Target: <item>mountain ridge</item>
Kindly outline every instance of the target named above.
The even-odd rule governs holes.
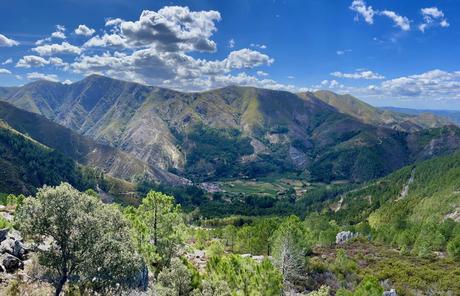
[[[117,148],[153,167],[176,173],[199,182],[215,178],[244,176],[251,178],[264,175],[294,172],[315,180],[348,179],[354,181],[361,181],[381,176],[428,155],[424,150],[430,150],[430,145],[446,146],[446,152],[457,148],[457,140],[448,141],[439,133],[426,134],[422,137],[442,137],[431,143],[424,143],[424,147],[416,147],[424,129],[428,127],[441,128],[449,123],[441,120],[415,120],[417,117],[388,112],[383,112],[348,95],[343,96],[324,92],[296,94],[290,92],[247,87],[232,86],[201,92],[186,93],[93,75],[69,85],[50,82],[36,82],[23,87],[5,90],[0,88],[5,100],[19,107],[38,113],[99,143]],[[388,125],[387,116],[391,119]]]

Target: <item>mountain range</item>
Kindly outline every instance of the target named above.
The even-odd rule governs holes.
[[[293,173],[315,181],[345,180],[359,182],[380,177],[413,162],[452,152],[460,148],[460,129],[444,118],[427,114],[413,115],[375,108],[351,96],[322,91],[295,94],[291,92],[233,86],[197,93],[187,93],[108,78],[97,75],[92,75],[80,81],[70,84],[45,81],[38,81],[19,87],[0,88],[0,99],[8,103],[0,103],[0,118],[16,129],[43,144],[63,152],[79,162],[99,167],[109,174],[126,179],[145,176],[157,181],[184,184],[188,179],[197,182],[236,177],[247,178]]]

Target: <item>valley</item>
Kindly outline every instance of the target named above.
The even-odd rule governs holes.
[[[457,184],[460,180],[460,128],[443,117],[410,115],[377,109],[353,97],[329,92],[293,93],[235,86],[198,93],[184,93],[93,75],[71,85],[42,81],[15,88],[1,89],[0,116],[1,182],[2,202],[7,210],[0,220],[6,228],[17,227],[27,234],[23,218],[10,218],[25,215],[24,201],[32,206],[34,198],[26,195],[49,195],[56,189],[77,196],[78,190],[105,203],[97,206],[122,216],[131,230],[134,247],[129,250],[140,255],[149,272],[150,286],[169,295],[177,288],[175,273],[183,274],[185,295],[260,295],[261,289],[272,295],[288,291],[310,295],[378,295],[393,288],[400,295],[417,295],[431,291],[436,295],[454,295],[459,291],[458,278],[460,235],[459,198]],[[163,207],[158,234],[150,224],[156,205]],[[42,275],[33,282],[43,294],[52,289]],[[5,290],[15,283],[22,292],[30,288],[31,282],[7,280]],[[159,235],[166,245],[157,245],[153,250],[146,238]],[[348,232],[353,235],[344,242],[336,243],[336,236]],[[25,260],[26,267],[16,272],[29,276],[32,268]],[[80,282],[67,284],[84,292]],[[30,259],[41,250],[27,249]],[[108,292],[103,286],[90,289]],[[214,290],[216,294],[205,294],[206,289]],[[166,252],[167,245],[174,249],[173,253]]]

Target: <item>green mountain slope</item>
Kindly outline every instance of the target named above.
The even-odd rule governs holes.
[[[368,215],[371,226],[379,227],[391,223],[398,219],[403,219],[411,223],[420,223],[434,217],[438,222],[450,216],[460,222],[460,193],[459,189],[460,179],[460,152],[447,156],[435,158],[406,167],[386,177],[349,194],[344,197],[339,214],[344,214],[360,212],[363,219]],[[360,219],[357,215],[356,222]]]
[[[19,193],[30,194],[34,192],[36,188],[46,184],[51,185],[56,185],[63,181],[68,182],[81,189],[91,188],[90,180],[85,180],[82,169],[73,161],[57,151],[49,148],[21,134],[13,129],[4,122],[0,120],[0,192],[7,193]]]
[[[70,85],[48,82],[35,82],[20,88],[3,89],[4,99],[21,108],[38,113],[102,144],[107,144],[153,167],[174,172],[197,181],[234,177],[251,178],[275,174],[296,173],[318,181],[344,180],[361,181],[382,176],[414,161],[453,151],[458,148],[460,142],[455,127],[446,128],[451,137],[447,138],[436,131],[419,133],[425,126],[441,126],[444,122],[438,121],[421,124],[417,121],[391,113],[394,124],[381,124],[387,115],[381,113],[380,120],[371,121],[379,111],[353,98],[339,108],[334,100],[326,100],[322,93],[294,94],[289,92],[234,86],[198,93],[185,93],[92,75],[83,80]],[[356,107],[363,112],[356,114],[350,112]]]
[[[130,180],[136,176],[140,177],[145,176],[157,181],[174,184],[185,182],[186,181],[172,174],[151,166],[132,156],[107,145],[96,143],[88,137],[84,137],[37,114],[31,113],[15,107],[5,102],[0,102],[0,119],[17,131],[35,140],[40,143],[56,150],[79,163],[96,167],[113,176]]]

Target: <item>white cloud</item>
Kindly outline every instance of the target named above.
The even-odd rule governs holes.
[[[60,31],[55,31],[57,32],[53,32],[51,35],[52,38],[61,39],[66,39],[66,37],[65,33]]]
[[[232,51],[229,55],[224,61],[226,68],[231,69],[235,69],[252,68],[263,65],[271,65],[274,61],[274,59],[265,54],[255,51],[248,49],[242,49],[237,51]]]
[[[395,24],[395,26],[405,31],[410,31],[410,20],[406,17],[402,16],[395,12],[390,10],[385,10],[381,11],[372,9],[372,6],[368,6],[364,0],[354,0],[349,8],[356,13],[355,20],[358,21],[360,16],[365,20],[365,22],[372,25],[374,23],[374,19],[376,15],[380,16],[384,16],[390,18]]]
[[[331,73],[331,75],[339,78],[358,79],[374,80],[378,80],[385,79],[383,75],[367,70],[357,72],[353,73],[343,73],[338,71]]]
[[[21,68],[42,67],[48,65],[53,65],[57,67],[62,67],[66,68],[69,66],[67,62],[66,64],[61,58],[56,57],[52,57],[48,59],[48,60],[42,57],[32,55],[28,55],[23,57],[17,62],[16,67]]]
[[[405,31],[409,31],[410,29],[410,20],[406,17],[399,15],[393,11],[385,10],[378,13],[381,15],[386,16],[392,20],[395,24],[395,25]]]
[[[105,33],[102,37],[100,36],[95,36],[93,37],[84,44],[83,47],[87,48],[88,47],[127,47],[126,40],[121,37],[120,35],[116,34],[109,34]]]
[[[60,44],[51,44],[43,45],[33,48],[32,51],[36,51],[39,55],[44,56],[58,54],[73,54],[77,55],[81,54],[82,50],[78,47],[70,44],[67,42],[63,42]]]
[[[0,35],[0,47],[10,47],[19,45],[19,42],[16,41],[12,39],[7,38],[5,35],[1,34]]]
[[[11,58],[6,59],[3,63],[2,61],[2,65],[5,65],[13,63],[13,59]]]
[[[67,79],[65,80],[61,83],[68,85],[72,84],[73,82],[71,80]]]
[[[375,12],[372,7],[373,6],[367,6],[364,0],[354,0],[351,5],[350,8],[351,10],[356,12],[357,14],[355,19],[357,20],[359,19],[359,15],[361,15],[368,24],[373,24],[374,22],[374,18]]]
[[[399,77],[383,81],[379,84],[371,85],[364,87],[345,87],[340,90],[341,93],[350,93],[362,99],[383,99],[402,100],[440,101],[445,100],[460,99],[460,71],[453,71],[449,72],[436,69],[424,73]]]
[[[426,8],[422,8],[421,11],[422,16],[424,21],[418,27],[420,31],[425,32],[426,29],[438,25],[445,28],[445,27],[449,27],[450,24],[448,22],[442,10],[440,10],[436,7],[430,7]]]
[[[17,62],[16,67],[21,68],[41,67],[42,67],[49,64],[49,61],[41,57],[32,55],[28,55],[23,57]]]
[[[172,6],[167,6],[157,11],[144,10],[141,15],[138,21],[112,21],[111,23],[118,27],[123,38],[127,40],[127,43],[134,47],[154,47],[162,51],[174,52],[203,51],[212,52],[216,50],[216,43],[209,39],[216,30],[215,23],[221,19],[220,13],[212,10],[208,11],[190,11],[188,7]]]
[[[260,70],[256,72],[257,76],[264,77],[268,76],[269,74],[263,71],[260,71]]]
[[[234,48],[235,46],[235,41],[233,38],[229,40],[228,45],[229,48]]]
[[[11,74],[11,71],[8,70],[3,68],[0,68],[0,74]]]
[[[32,80],[45,80],[55,82],[59,82],[57,75],[53,74],[46,74],[37,72],[27,73],[27,79]]]
[[[293,79],[296,77],[294,76],[290,75],[286,77],[289,79]]]
[[[343,88],[344,86],[337,81],[335,80],[325,80],[321,81],[321,86],[317,86],[317,88],[327,88],[332,89],[339,88]]]
[[[56,31],[51,34],[51,38],[62,39],[66,39],[66,35],[65,34],[66,28],[62,25],[56,25]]]
[[[93,35],[95,32],[95,30],[83,24],[81,24],[74,30],[75,34],[84,36],[88,37]]]

